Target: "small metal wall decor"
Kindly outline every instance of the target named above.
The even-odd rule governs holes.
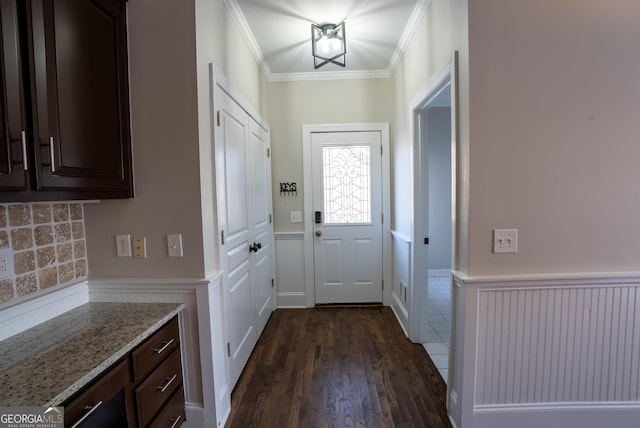
[[[280,196],[283,197],[293,197],[297,196],[297,186],[296,182],[292,182],[288,183],[280,183]]]

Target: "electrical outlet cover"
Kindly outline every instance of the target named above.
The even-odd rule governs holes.
[[[14,264],[13,253],[12,249],[6,248],[2,248],[0,251],[0,279],[15,276]]]
[[[146,250],[146,238],[142,237],[136,237],[134,238],[133,239],[133,257],[136,258],[145,258],[147,257]]]
[[[116,235],[116,249],[118,257],[132,257],[131,244],[131,239],[129,234],[125,234],[121,235]]]

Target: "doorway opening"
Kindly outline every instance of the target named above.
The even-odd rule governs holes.
[[[413,267],[412,274],[415,297],[411,309],[411,340],[417,343],[422,343],[447,384],[450,375],[448,369],[452,356],[450,350],[451,336],[455,321],[452,317],[451,286],[451,271],[456,268],[456,172],[457,150],[456,82],[457,57],[454,53],[451,59],[432,80],[431,84],[416,96],[412,105],[414,124],[414,228]]]
[[[451,320],[451,274],[452,264],[451,249],[453,232],[451,221],[452,198],[451,101],[450,84],[448,85],[421,111],[422,126],[425,131],[421,142],[425,147],[423,165],[427,164],[428,226],[429,244],[427,248],[427,291],[425,348],[444,379],[448,378],[448,362]]]

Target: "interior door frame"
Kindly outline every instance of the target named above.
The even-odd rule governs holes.
[[[383,296],[383,304],[388,307],[391,303],[391,225],[390,202],[390,166],[389,123],[353,123],[349,124],[329,124],[303,125],[302,135],[303,139],[303,176],[304,182],[303,186],[304,202],[304,238],[305,298],[307,307],[315,307],[314,254],[312,180],[312,157],[311,138],[313,133],[348,132],[379,132],[381,137],[382,152],[381,161],[382,185],[381,194],[383,220],[382,227],[382,246]]]
[[[426,137],[422,128],[424,111],[446,87],[450,85],[451,99],[451,216],[451,262],[452,270],[457,269],[457,203],[458,187],[457,183],[458,165],[458,87],[457,79],[458,69],[458,56],[456,51],[427,84],[411,101],[410,106],[412,124],[413,158],[413,228],[412,239],[415,244],[411,246],[410,257],[411,261],[426,260],[428,253],[428,246],[421,244],[428,235],[428,224],[417,219],[428,219],[429,208],[428,203],[428,166],[426,162],[427,150],[424,143]],[[410,280],[412,285],[410,290],[409,325],[408,337],[413,343],[424,343],[427,323],[426,316],[426,310],[428,295],[427,287],[419,286],[428,282],[428,275],[424,269],[416,269],[416,262],[412,262],[410,268]],[[455,308],[452,308],[451,333],[450,344],[454,341]]]

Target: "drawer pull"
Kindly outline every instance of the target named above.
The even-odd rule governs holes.
[[[77,428],[101,406],[103,402],[101,401],[100,401],[94,405],[91,405],[85,406],[86,413],[70,428]]]
[[[171,424],[169,428],[175,428],[181,419],[181,415],[179,415],[171,419]]]
[[[163,346],[154,350],[154,354],[158,355],[167,349],[174,341],[174,339],[170,339],[169,341],[163,342]]]
[[[172,378],[167,378],[167,380],[165,384],[161,386],[160,385],[157,389],[160,393],[164,393],[171,384],[177,377],[178,375],[176,374],[171,377]]]

